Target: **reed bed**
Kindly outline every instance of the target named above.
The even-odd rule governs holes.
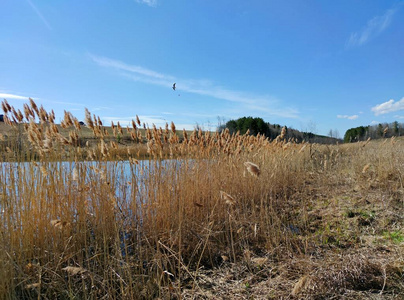
[[[191,134],[177,131],[173,122],[164,128],[147,127],[137,118],[128,129],[113,123],[108,130],[98,117],[86,110],[86,129],[93,133],[90,145],[82,136],[83,127],[73,115],[66,111],[60,126],[55,125],[55,116],[30,100],[20,112],[3,100],[4,119],[20,138],[2,144],[3,160],[0,172],[0,299],[139,299],[162,298],[303,298],[308,299],[350,296],[359,298],[376,292],[383,297],[403,295],[404,252],[403,213],[404,140],[398,138],[344,145],[298,144],[281,136],[272,141],[261,136],[195,131]],[[131,137],[131,143],[123,145],[118,142],[125,132]],[[147,154],[148,160],[141,160]]]

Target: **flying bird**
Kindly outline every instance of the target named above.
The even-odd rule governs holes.
[[[175,92],[176,88],[176,83],[174,83],[172,87],[172,88]]]

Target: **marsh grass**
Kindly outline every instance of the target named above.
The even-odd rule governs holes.
[[[174,125],[139,129],[141,122],[138,118],[132,122],[132,127],[124,129],[118,124],[106,129],[99,118],[86,111],[86,128],[81,127],[76,118],[66,111],[61,127],[54,125],[54,115],[31,101],[21,113],[3,102],[6,120],[18,139],[2,141],[3,161],[0,174],[0,263],[0,296],[5,299],[119,299],[236,297],[247,298],[251,296],[324,298],[353,294],[360,298],[367,292],[376,291],[385,295],[402,295],[403,253],[401,244],[404,205],[403,168],[404,164],[403,139],[393,139],[386,143],[369,141],[356,144],[328,146],[313,144],[297,144],[281,136],[273,141],[257,136],[196,131],[179,135]],[[122,146],[117,139],[126,130],[132,140]],[[83,141],[83,130],[91,130],[93,136],[88,144],[89,133]],[[361,212],[372,211],[372,218],[366,218]],[[140,160],[142,150],[149,161]],[[393,232],[390,241],[386,237],[386,232]]]

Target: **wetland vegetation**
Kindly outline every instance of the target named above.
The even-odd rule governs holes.
[[[177,131],[174,124],[161,128],[143,126],[139,119],[133,121],[131,127],[123,128],[118,124],[105,127],[99,118],[86,111],[86,128],[68,111],[60,125],[55,124],[55,116],[30,100],[22,112],[3,102],[7,132],[1,136],[0,203],[0,299],[231,299],[402,299],[404,292],[404,234],[403,227],[404,205],[404,139],[394,137],[376,141],[371,140],[349,144],[323,145],[312,143],[298,143],[285,137],[284,130],[272,140],[262,136],[228,132]]]

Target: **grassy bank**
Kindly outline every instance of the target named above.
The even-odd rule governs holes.
[[[6,115],[17,123],[9,123],[28,143],[30,151],[22,158],[17,143],[10,143],[4,150],[17,159],[15,164],[2,164],[0,175],[0,265],[0,299],[128,299],[171,298],[200,299],[223,298],[256,299],[268,298],[317,299],[340,298],[355,299],[372,298],[399,299],[403,296],[404,250],[403,214],[404,210],[404,140],[396,138],[345,145],[296,144],[280,136],[274,141],[247,135],[214,134],[207,132],[183,133],[181,142],[174,125],[163,129],[153,128],[140,131],[136,119],[128,132],[134,140],[145,140],[149,163],[139,160],[135,150],[124,146],[130,172],[124,171],[116,141],[106,139],[117,136],[122,129],[111,127],[112,132],[107,134],[97,118],[88,113],[86,123],[93,136],[93,146],[78,143],[82,129],[73,116],[67,113],[61,125],[67,132],[62,133],[55,126],[53,116],[31,102],[21,115],[6,104]],[[35,163],[25,164],[27,158],[35,158]],[[180,156],[180,160],[161,161]],[[83,157],[93,163],[82,162]],[[63,158],[67,163],[57,163]]]

